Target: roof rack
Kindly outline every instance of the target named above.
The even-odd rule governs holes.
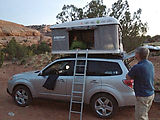
[[[88,58],[97,58],[110,59],[123,59],[124,54],[88,54]],[[70,58],[75,58],[75,54],[65,54],[59,58],[57,59]],[[78,56],[80,57],[84,57],[84,55],[82,54],[80,55]]]
[[[122,54],[123,52],[119,50],[88,50],[88,54]],[[76,50],[58,50],[56,51],[52,51],[52,54],[76,54]],[[86,50],[79,50],[80,55],[81,54],[85,54],[86,52]]]

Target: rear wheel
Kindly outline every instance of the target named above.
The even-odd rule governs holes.
[[[32,96],[30,91],[27,87],[23,86],[17,86],[14,90],[12,95],[15,102],[18,106],[24,107],[30,105],[32,101]]]
[[[98,94],[93,97],[91,101],[91,105],[92,109],[96,114],[98,117],[105,118],[109,118],[113,117],[113,116],[116,112],[118,108],[118,105],[115,99],[110,95],[103,93],[99,94]]]

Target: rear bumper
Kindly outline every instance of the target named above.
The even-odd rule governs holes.
[[[134,106],[135,104],[136,99],[135,94],[134,92],[129,92],[122,94],[121,100],[121,104],[119,104],[120,107],[127,106]]]

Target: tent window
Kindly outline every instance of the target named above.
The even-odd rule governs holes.
[[[117,25],[108,25],[106,26],[99,26],[98,30],[97,28],[96,37],[96,43],[98,47],[97,49],[104,50],[114,50],[118,49],[119,44],[118,39],[118,33],[117,29],[118,31],[117,27],[118,29]]]
[[[69,46],[70,50],[75,49],[94,49],[94,30],[71,30],[73,31],[69,31]]]

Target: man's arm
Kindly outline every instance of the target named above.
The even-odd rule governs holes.
[[[128,73],[127,75],[126,73],[126,78],[127,80],[131,80],[134,79],[135,75],[136,77],[137,70],[137,66],[135,64]]]

